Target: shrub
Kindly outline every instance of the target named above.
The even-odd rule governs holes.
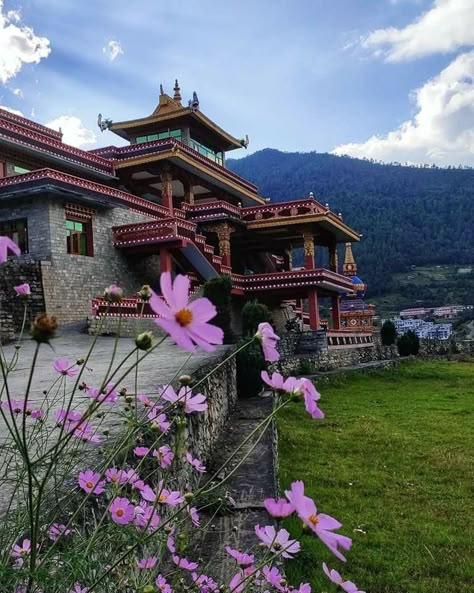
[[[397,336],[396,329],[394,323],[390,320],[386,320],[383,324],[381,330],[381,341],[384,346],[389,346],[395,344]]]
[[[420,345],[418,336],[412,331],[408,331],[400,337],[397,341],[397,346],[400,356],[417,355],[419,351]]]
[[[262,304],[255,300],[256,301],[250,301],[245,304],[242,310],[242,330],[243,336],[251,336],[255,334],[260,323],[265,322],[271,323],[271,315],[267,306]]]
[[[221,328],[224,332],[224,343],[232,343],[234,338],[231,326],[231,299],[232,281],[229,275],[224,275],[209,279],[204,286],[204,296],[208,298],[215,306],[217,310],[217,314],[213,321],[214,324]]]
[[[260,344],[254,342],[238,353],[236,361],[237,365],[237,384],[239,395],[243,397],[252,397],[258,395],[262,388],[261,372],[265,369],[266,365]],[[243,339],[239,346],[241,346],[247,341]]]

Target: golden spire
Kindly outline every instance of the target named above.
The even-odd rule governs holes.
[[[357,266],[353,254],[352,250],[352,246],[350,242],[345,243],[346,250],[345,248],[345,257],[343,267],[343,274],[347,276],[355,276],[357,273]]]
[[[180,89],[177,78],[175,81],[174,92],[174,94],[173,99],[178,102],[181,103],[182,98],[180,93]]]

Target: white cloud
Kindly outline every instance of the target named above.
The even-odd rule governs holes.
[[[40,37],[36,36],[31,28],[26,26],[17,26],[21,18],[18,11],[10,11],[5,14],[3,12],[3,0],[0,0],[0,82],[5,83],[16,75],[21,70],[23,63],[39,63],[42,58],[46,58],[51,52],[49,40],[45,37]]]
[[[110,40],[102,49],[103,52],[107,57],[110,61],[114,61],[118,56],[124,53],[124,51],[119,41],[114,40]]]
[[[474,165],[474,50],[460,55],[437,76],[427,82],[412,94],[418,110],[413,118],[404,122],[400,127],[384,136],[373,136],[363,143],[351,143],[340,146],[332,151],[336,154],[346,154],[360,158],[373,158],[377,160],[420,163],[432,163],[440,165]]]
[[[361,40],[362,47],[373,50],[375,57],[383,56],[387,62],[397,62],[406,61],[437,53],[448,53],[474,44],[474,0],[434,0],[432,8],[421,15],[413,22],[401,29],[392,27],[376,30]]]
[[[23,117],[24,116],[22,112],[18,110],[8,107],[9,106],[0,105],[0,109],[2,109],[9,112]]]
[[[63,115],[45,124],[46,126],[55,130],[61,129],[63,133],[63,142],[76,147],[83,147],[87,145],[95,144],[97,139],[94,132],[84,127],[79,117]]]
[[[16,88],[12,90],[12,93],[16,96],[21,97],[19,98],[24,98],[24,96],[23,92],[20,88]]]

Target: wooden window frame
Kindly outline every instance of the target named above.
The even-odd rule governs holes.
[[[0,235],[9,237],[11,239],[20,247],[22,254],[26,254],[29,253],[28,225],[28,218],[15,218],[13,219],[0,220]],[[13,223],[17,223],[20,222],[24,222],[23,235],[23,241],[19,240],[17,244],[14,238],[14,233],[6,230],[2,227],[7,223],[11,224]],[[18,234],[20,238],[20,234],[18,233]]]

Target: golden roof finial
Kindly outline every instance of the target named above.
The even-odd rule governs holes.
[[[182,96],[181,98],[179,83],[178,85],[178,81],[176,78],[175,83],[174,90],[174,94],[173,99],[178,102],[181,102]]]
[[[163,86],[164,85],[160,84],[160,96],[163,95],[164,95],[164,91]]]
[[[353,254],[352,250],[352,246],[350,242],[345,243],[345,257],[343,267],[343,275],[353,276],[357,274],[357,266]]]

